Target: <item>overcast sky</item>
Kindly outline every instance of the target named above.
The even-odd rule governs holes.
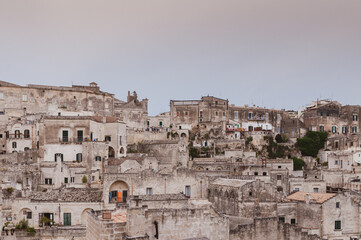
[[[169,99],[197,99],[207,94],[228,99],[236,105],[252,104],[275,108],[296,109],[318,98],[331,98],[345,104],[361,104],[361,0],[355,0],[199,0],[128,0],[41,0],[0,0],[0,80],[23,85],[30,84],[40,84],[69,86],[73,84],[87,84],[95,80],[103,90],[114,94],[124,101],[128,90],[137,91],[139,98],[149,98],[149,113],[153,115],[169,110]]]

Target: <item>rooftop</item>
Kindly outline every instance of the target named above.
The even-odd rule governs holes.
[[[298,191],[300,192],[296,192],[288,196],[287,199],[293,201],[297,201],[306,202],[306,197],[309,196],[311,201],[322,204],[323,203],[327,201],[337,195],[338,194],[328,193],[314,193],[302,192]]]

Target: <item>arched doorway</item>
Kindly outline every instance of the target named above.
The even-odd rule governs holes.
[[[119,181],[121,180],[115,182],[110,186],[109,191],[109,203],[117,203],[115,202],[126,203],[127,201],[127,200],[129,189],[128,184],[123,181]]]
[[[110,158],[114,158],[115,156],[115,152],[113,147],[109,146],[108,151],[108,157]]]
[[[125,151],[123,147],[121,147],[120,150],[120,154],[124,154]]]

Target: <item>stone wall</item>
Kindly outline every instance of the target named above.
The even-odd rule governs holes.
[[[298,228],[295,225],[287,224],[277,221],[279,220],[275,217],[273,218],[269,218],[255,219],[252,224],[240,225],[234,229],[230,229],[230,240],[241,240],[245,239],[250,240],[262,240],[266,239],[289,240],[319,240],[320,238],[315,235],[309,235]]]

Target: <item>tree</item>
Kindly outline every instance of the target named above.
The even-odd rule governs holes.
[[[247,138],[245,144],[247,145],[253,141],[253,137],[251,136]]]
[[[298,148],[301,152],[303,156],[308,156],[317,157],[319,150],[323,148],[326,141],[327,141],[328,133],[326,132],[318,132],[310,131],[306,133],[305,137],[297,139],[297,144],[296,144]]]
[[[85,176],[83,176],[82,181],[82,183],[87,183],[87,177]]]
[[[275,137],[276,142],[278,143],[282,143],[283,141],[281,134],[277,134]]]

